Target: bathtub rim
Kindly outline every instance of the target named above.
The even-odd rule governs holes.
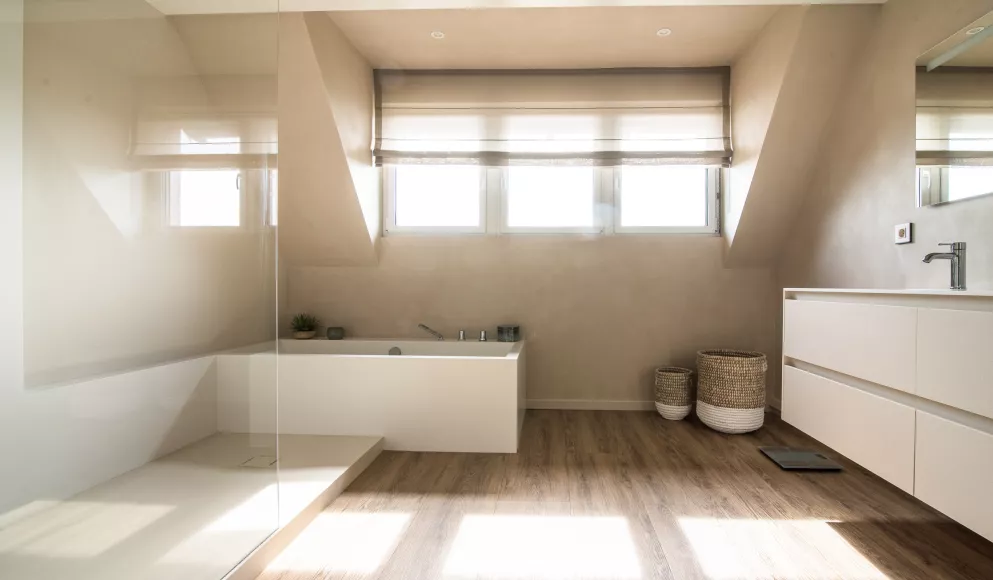
[[[283,357],[326,356],[339,358],[343,357],[369,359],[389,359],[393,360],[416,359],[460,359],[505,360],[518,360],[524,351],[526,340],[515,341],[508,354],[499,356],[467,355],[411,355],[367,354],[323,353],[292,353],[279,350],[268,352]],[[356,338],[347,338],[340,341],[331,341],[325,338],[317,338],[299,342],[321,341],[326,342],[358,342],[381,343],[413,342],[428,343],[441,342],[428,339]],[[280,337],[277,342],[288,341],[295,341],[295,339]]]

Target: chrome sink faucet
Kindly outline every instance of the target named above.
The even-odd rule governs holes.
[[[941,246],[949,246],[951,251],[944,253],[930,253],[925,256],[923,260],[924,263],[929,263],[934,259],[946,259],[950,261],[951,265],[951,279],[950,288],[953,290],[966,290],[966,243],[962,242],[952,242],[950,243],[940,243]]]
[[[418,328],[430,334],[440,341],[445,341],[444,336],[440,333],[423,324],[418,324]]]

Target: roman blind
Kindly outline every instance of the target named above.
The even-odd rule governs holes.
[[[492,165],[547,163],[609,165],[625,163],[730,165],[731,157],[729,102],[729,67],[697,69],[644,69],[561,71],[403,71],[381,70],[376,72],[376,129],[375,156],[377,164],[428,163],[473,163]]]
[[[993,165],[993,69],[958,68],[950,67],[928,72],[919,69],[917,75],[917,107],[916,112],[917,164],[921,166],[932,165],[944,166]]]
[[[275,76],[228,75],[224,76],[205,75],[164,79],[151,77],[135,83],[135,106],[131,131],[130,158],[140,169],[244,168],[259,167],[273,164],[278,151],[277,88]]]

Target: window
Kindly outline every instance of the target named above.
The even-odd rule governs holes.
[[[387,232],[483,232],[485,223],[484,211],[485,205],[485,171],[480,166],[452,165],[402,165],[387,168],[384,183],[388,193],[384,204],[387,214],[385,224]]]
[[[716,183],[710,181],[716,177],[717,171],[705,167],[688,165],[684,166],[622,166],[616,170],[616,202],[618,217],[615,228],[619,231],[659,230],[684,231],[707,231],[709,225],[716,217],[711,215],[711,206],[716,203]]]
[[[539,230],[550,229],[562,230],[575,229],[579,230],[595,228],[596,189],[594,169],[590,167],[528,166],[513,166],[506,171],[506,226],[508,230],[523,229]]]
[[[242,215],[241,174],[240,170],[181,170],[169,172],[168,184],[169,220],[171,225],[179,227],[236,227],[241,225]]]
[[[375,163],[384,167],[384,232],[567,233],[715,233],[719,230],[717,190],[722,167],[731,166],[729,67],[668,70],[580,70],[540,72],[444,71],[376,70]]]
[[[473,166],[437,165],[399,165],[384,168],[384,234],[405,233],[693,233],[715,234],[719,232],[718,198],[721,168],[710,166],[636,166],[604,167],[568,166],[519,166],[484,168]]]

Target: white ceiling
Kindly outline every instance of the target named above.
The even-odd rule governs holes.
[[[664,67],[728,65],[756,37],[778,8],[773,6],[727,7],[532,8],[528,9],[472,10],[370,11],[335,12],[329,14],[358,50],[377,68],[431,68],[444,69]],[[672,29],[671,36],[660,37],[655,33],[662,28]],[[431,37],[433,31],[442,31],[446,37],[440,41]]]

